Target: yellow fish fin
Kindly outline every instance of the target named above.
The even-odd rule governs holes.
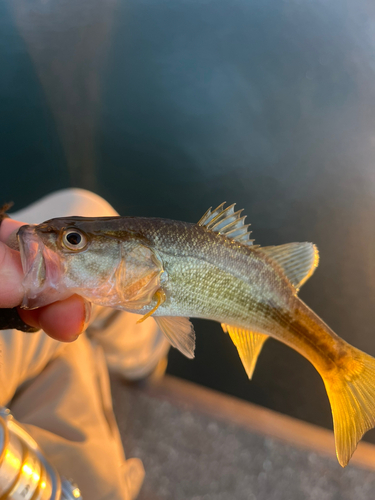
[[[364,433],[375,426],[375,359],[352,346],[353,352],[353,359],[349,360],[343,367],[338,367],[334,372],[320,373],[324,381],[327,393],[330,401],[332,413],[337,457],[341,466],[345,467],[348,463],[360,440]]]
[[[278,246],[262,247],[257,248],[257,252],[265,254],[273,260],[280,266],[287,277],[297,290],[311,277],[319,263],[319,253],[317,247],[311,243],[306,242],[304,243],[291,243]]]
[[[141,323],[149,317],[157,310],[159,306],[165,302],[166,298],[164,291],[162,289],[158,289],[154,295],[153,299],[157,301],[156,305],[140,319],[137,322],[137,324]]]
[[[264,343],[267,339],[268,335],[247,330],[235,327],[222,323],[221,325],[224,331],[229,333],[230,336],[238,351],[239,355],[249,379],[251,379],[255,368],[258,357],[262,349]]]
[[[193,325],[188,318],[182,317],[161,316],[153,317],[157,324],[173,347],[177,348],[183,354],[190,359],[194,359],[195,341],[195,334]]]

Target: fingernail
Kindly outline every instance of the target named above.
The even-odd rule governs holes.
[[[85,314],[83,327],[81,331],[81,333],[85,331],[87,328],[89,324],[91,318],[92,306],[91,302],[89,302],[85,300],[84,302],[85,308]]]

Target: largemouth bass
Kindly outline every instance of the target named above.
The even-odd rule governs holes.
[[[223,204],[214,210],[209,209],[197,224],[153,218],[121,217],[88,218],[74,217],[52,219],[36,226],[23,226],[17,231],[24,273],[25,295],[22,308],[36,308],[76,293],[96,304],[122,309],[142,315],[140,321],[152,315],[172,345],[190,358],[194,356],[195,336],[189,317],[205,318],[218,321],[233,340],[248,376],[252,375],[264,342],[270,335],[295,349],[311,362],[323,379],[332,408],[337,457],[342,466],[346,465],[364,433],[375,425],[375,360],[342,340],[312,311],[297,296],[299,288],[312,274],[318,264],[318,251],[312,243],[293,243],[271,247],[255,246],[240,211],[235,212],[233,204],[225,209]]]

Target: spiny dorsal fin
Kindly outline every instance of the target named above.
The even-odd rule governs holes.
[[[282,269],[287,277],[297,290],[310,278],[318,265],[319,261],[319,253],[317,247],[311,243],[306,242],[304,243],[291,243],[278,246],[260,247],[257,251],[264,253],[278,264]]]
[[[228,237],[246,245],[253,245],[253,240],[249,238],[251,232],[247,230],[250,224],[246,225],[244,223],[246,216],[241,216],[242,209],[235,212],[234,208],[235,204],[231,205],[224,209],[225,201],[213,211],[211,206],[197,224],[201,226],[204,226],[208,229]]]
[[[237,349],[241,360],[249,379],[251,379],[255,368],[258,357],[262,349],[264,343],[267,339],[268,335],[239,328],[222,323],[221,325],[224,332],[229,333],[231,338]]]

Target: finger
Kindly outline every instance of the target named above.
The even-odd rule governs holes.
[[[91,304],[78,295],[73,295],[67,299],[53,303],[47,306],[33,310],[25,310],[19,309],[19,313],[22,319],[26,324],[43,329],[51,337],[62,342],[71,342],[77,339],[80,334],[84,331],[89,321],[91,312]]]
[[[10,249],[5,243],[8,239],[10,235],[15,233],[24,223],[10,219],[4,219],[0,226],[0,308],[11,308],[20,304],[23,298],[24,292],[22,286],[23,272],[19,252]]]
[[[0,308],[11,308],[20,304],[23,298],[24,292],[22,285],[23,275],[22,267],[19,252],[13,250],[8,247],[4,243],[0,242]]]
[[[0,226],[0,241],[6,243],[9,238],[9,236],[13,234],[18,231],[18,230],[21,226],[25,225],[25,223],[8,218],[3,220]]]

